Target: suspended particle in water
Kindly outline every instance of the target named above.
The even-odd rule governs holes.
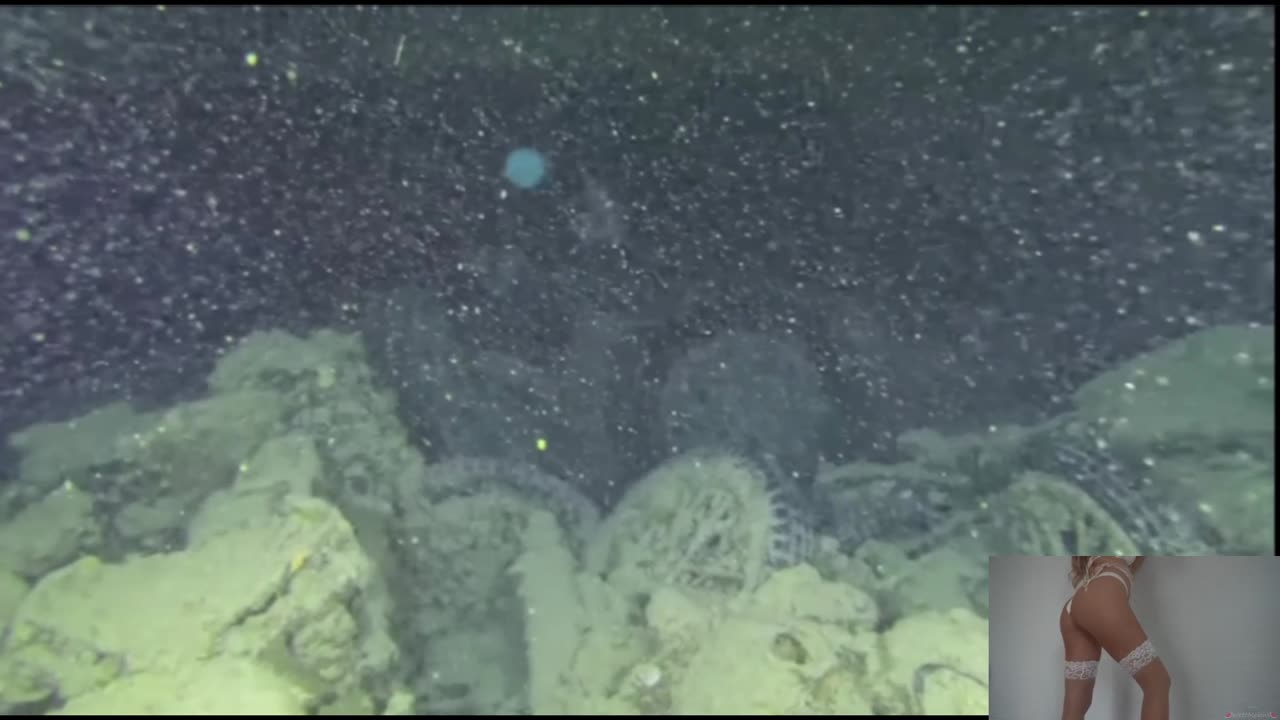
[[[531,148],[520,148],[511,152],[507,157],[504,171],[504,175],[511,183],[523,189],[532,189],[542,182],[545,177],[547,169],[545,159],[541,153]]]

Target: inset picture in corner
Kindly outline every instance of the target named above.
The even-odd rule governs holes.
[[[995,720],[1058,717],[1068,720],[1197,720],[1212,718],[1273,718],[1280,714],[1280,683],[1276,683],[1280,652],[1273,626],[1280,595],[1280,558],[1269,556],[1146,557],[1138,556],[991,556],[989,571],[990,719]]]

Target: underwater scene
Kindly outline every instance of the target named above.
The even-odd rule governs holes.
[[[863,7],[169,6],[0,8],[0,701],[3,714],[711,714],[984,715],[988,713],[988,558],[993,555],[1270,555],[1275,553],[1274,9],[1269,7]]]

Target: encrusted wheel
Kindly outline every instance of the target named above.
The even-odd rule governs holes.
[[[610,515],[602,523],[586,554],[588,569],[606,575],[620,587],[637,592],[649,592],[655,587],[667,584],[730,595],[754,588],[767,575],[774,531],[773,503],[764,473],[752,463],[738,456],[695,451],[667,461],[633,485]]]
[[[1014,553],[1038,555],[1133,555],[1140,554],[1135,544],[1118,522],[1084,491],[1051,475],[1037,472],[1027,472],[1006,489],[992,498],[989,511],[997,542]]]

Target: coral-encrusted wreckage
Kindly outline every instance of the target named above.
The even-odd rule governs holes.
[[[807,457],[803,440],[754,453],[706,439],[691,383],[708,376],[693,359],[663,401],[687,411],[666,430],[681,445],[602,509],[585,488],[525,456],[459,454],[429,457],[401,424],[391,393],[375,381],[360,337],[324,331],[302,338],[278,332],[252,334],[218,362],[203,397],[153,412],[113,403],[70,421],[32,426],[8,438],[19,460],[0,507],[0,707],[9,712],[163,713],[700,713],[984,714],[987,710],[986,556],[995,552],[1198,551],[1209,545],[1242,553],[1269,550],[1272,535],[1274,363],[1271,328],[1229,327],[1205,330],[1101,375],[1078,390],[1075,411],[1037,426],[950,437],[924,429],[899,437],[900,462],[832,465]],[[796,468],[812,460],[812,477],[791,484]],[[1116,481],[1137,471],[1147,480],[1129,486]]]

